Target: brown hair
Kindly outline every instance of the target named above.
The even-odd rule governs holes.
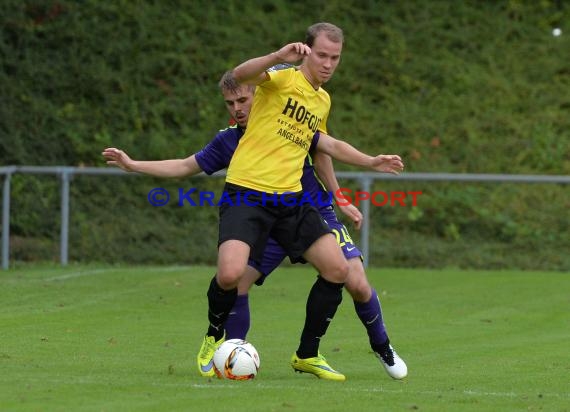
[[[310,47],[312,47],[315,39],[321,32],[325,32],[328,39],[339,44],[344,42],[343,30],[333,24],[325,22],[321,22],[312,25],[307,29],[305,43]]]

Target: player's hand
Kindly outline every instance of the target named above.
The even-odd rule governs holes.
[[[119,149],[115,148],[105,148],[102,154],[107,160],[106,164],[118,167],[126,171],[133,171],[132,166],[133,160],[123,151]]]
[[[279,50],[274,53],[281,62],[286,63],[293,63],[297,62],[301,60],[305,57],[311,54],[311,48],[305,44],[300,42],[294,42],[296,43],[291,43],[284,46]]]
[[[397,175],[404,169],[404,164],[400,156],[396,155],[378,155],[372,159],[372,163],[371,168],[379,172],[389,173]]]
[[[351,204],[345,204],[341,205],[337,204],[337,206],[352,222],[357,230],[360,230],[363,220],[363,216],[358,208]]]

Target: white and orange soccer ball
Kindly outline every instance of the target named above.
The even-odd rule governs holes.
[[[221,379],[225,378],[235,380],[249,380],[254,379],[258,372],[260,365],[260,358],[258,353],[254,346],[249,342],[239,339],[231,339],[222,343],[215,353],[213,358],[215,374]]]

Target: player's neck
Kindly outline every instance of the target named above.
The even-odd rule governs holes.
[[[321,87],[322,83],[312,77],[309,71],[306,66],[302,64],[299,69],[307,80],[315,90],[317,90]]]

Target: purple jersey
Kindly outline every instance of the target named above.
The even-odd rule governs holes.
[[[244,130],[236,125],[219,131],[213,140],[208,143],[202,150],[196,153],[195,157],[197,162],[200,167],[206,174],[210,175],[216,172],[227,168],[236,149],[239,141],[244,134]]]

